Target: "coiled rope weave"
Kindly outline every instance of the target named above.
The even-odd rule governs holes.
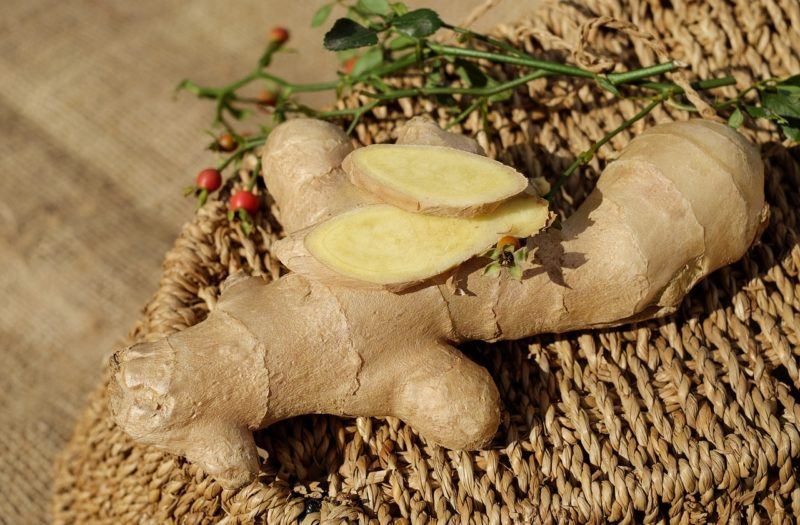
[[[53,513],[58,523],[364,522],[511,523],[619,521],[629,523],[797,523],[800,518],[800,283],[799,279],[800,152],[783,148],[777,134],[749,123],[748,135],[761,145],[767,167],[766,191],[772,218],[767,231],[741,262],[719,271],[695,288],[674,317],[631,327],[496,344],[476,344],[464,350],[491,371],[505,404],[504,420],[491,448],[474,453],[454,452],[427,444],[399,420],[310,416],[280,423],[256,435],[265,457],[261,480],[238,491],[225,491],[198,469],[180,459],[133,443],[109,419],[103,387],[98,389],[58,466]],[[498,28],[497,33],[531,52],[564,60],[573,55],[608,69],[608,57],[626,67],[655,64],[660,46],[672,58],[686,63],[689,78],[734,74],[743,86],[764,78],[800,72],[800,4],[795,0],[672,0],[591,0],[579,3],[550,3],[517,25]],[[490,154],[534,176],[554,177],[581,151],[639,109],[641,100],[610,101],[594,85],[543,78],[529,85],[529,91],[493,107],[487,129],[476,113],[459,130],[477,136]],[[184,229],[165,259],[162,283],[130,338],[154,340],[203,320],[225,276],[241,270],[275,279],[282,269],[268,253],[280,227],[270,214],[262,214],[257,231],[249,238],[228,223],[223,206],[215,201],[202,209]],[[645,125],[686,117],[686,113],[663,106],[601,150],[598,158],[567,183],[555,207],[567,214],[588,194],[601,167]],[[449,115],[429,101],[406,99],[397,105],[376,109],[355,130],[361,143],[388,141],[397,125],[415,114],[428,113],[446,123]],[[396,82],[414,85],[419,79],[403,78]]]

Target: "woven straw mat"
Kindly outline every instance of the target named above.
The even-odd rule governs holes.
[[[428,444],[400,420],[306,416],[279,423],[256,434],[265,459],[260,480],[237,491],[224,490],[197,468],[181,459],[134,443],[111,422],[103,385],[97,390],[58,466],[54,514],[58,523],[364,522],[459,523],[620,522],[633,523],[797,523],[800,518],[800,346],[799,152],[785,149],[777,134],[750,121],[745,133],[760,144],[767,168],[766,195],[771,208],[771,224],[741,262],[717,272],[696,287],[673,317],[633,326],[495,344],[475,343],[464,350],[492,373],[505,406],[502,424],[491,447],[477,452],[450,451]],[[581,3],[548,4],[513,27],[498,27],[497,33],[536,54],[602,69],[610,57],[626,68],[652,64],[668,57],[686,62],[688,79],[732,74],[745,86],[758,79],[800,72],[800,4],[795,0],[685,1],[595,0]],[[528,173],[553,179],[575,156],[638,110],[641,100],[612,100],[590,83],[542,78],[508,101],[493,106],[487,128],[475,114],[458,131],[477,136],[489,154]],[[154,340],[203,320],[226,276],[241,269],[274,280],[282,270],[268,250],[281,231],[270,213],[261,215],[257,232],[248,238],[226,221],[224,206],[215,201],[201,209],[184,229],[166,258],[161,284],[130,339]],[[601,150],[598,158],[570,180],[554,205],[568,215],[590,190],[601,167],[637,133],[655,122],[686,118],[688,113],[664,106]],[[409,99],[373,112],[355,130],[361,144],[389,141],[397,126],[415,114],[431,114],[444,122],[449,116],[431,102]],[[419,79],[405,77],[396,83],[412,84]]]

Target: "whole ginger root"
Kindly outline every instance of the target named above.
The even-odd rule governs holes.
[[[528,261],[523,280],[483,275],[480,262],[468,261],[457,270],[467,294],[454,294],[447,284],[435,281],[402,294],[321,282],[295,272],[267,285],[257,277],[237,281],[226,288],[206,321],[156,342],[135,344],[112,357],[111,410],[118,425],[138,441],[189,458],[229,488],[251,482],[260,468],[251,431],[299,414],[320,413],[354,416],[393,416],[402,419],[430,441],[452,449],[475,449],[489,442],[500,421],[499,393],[487,371],[463,356],[454,346],[469,340],[498,341],[612,325],[673,313],[688,290],[709,273],[740,258],[755,239],[764,216],[763,165],[755,148],[731,128],[713,122],[696,120],[655,126],[637,138],[604,171],[595,190],[560,229],[550,228],[532,240],[538,267]],[[290,234],[362,204],[376,202],[376,197],[352,185],[340,165],[352,148],[348,139],[335,125],[305,119],[286,122],[272,132],[262,156],[266,183],[278,205],[283,226]],[[444,132],[429,121],[414,119],[399,134],[398,143],[437,145],[481,152],[474,141]],[[553,270],[563,277],[556,282],[550,279]]]

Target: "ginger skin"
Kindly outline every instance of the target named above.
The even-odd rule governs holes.
[[[452,449],[474,449],[487,444],[497,429],[500,412],[499,394],[488,372],[460,354],[454,345],[470,340],[492,341],[611,325],[664,315],[674,311],[687,291],[707,274],[740,258],[754,240],[763,218],[763,165],[755,148],[734,131],[719,124],[700,120],[656,126],[638,138],[603,173],[594,192],[560,230],[550,229],[531,240],[538,264],[529,264],[523,281],[483,276],[480,262],[468,261],[458,271],[459,282],[471,293],[456,296],[445,283],[432,283],[402,294],[323,283],[294,273],[266,285],[257,277],[238,281],[223,292],[217,306],[202,323],[153,343],[138,343],[112,357],[111,410],[118,425],[135,439],[195,461],[226,487],[238,487],[254,479],[259,469],[252,431],[288,417],[311,413],[357,416],[397,416],[429,440]],[[286,122],[271,132],[263,158],[267,186],[278,204],[284,227],[289,234],[361,203],[375,202],[374,197],[351,185],[339,165],[351,149],[348,138],[334,125],[306,119]],[[443,145],[480,151],[474,142],[444,132],[428,121],[414,119],[400,132],[398,142]]]

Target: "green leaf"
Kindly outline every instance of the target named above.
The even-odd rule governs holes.
[[[457,60],[455,64],[456,66],[456,72],[464,85],[467,87],[475,87],[480,88],[484,87],[489,83],[489,79],[485,73],[474,63],[462,60]]]
[[[523,273],[521,267],[517,265],[514,265],[507,268],[510,276],[516,280],[521,282]]]
[[[500,275],[501,267],[498,262],[493,262],[489,264],[484,268],[484,275],[491,277],[497,277]]]
[[[369,46],[377,44],[378,40],[376,31],[363,26],[354,21],[347,18],[340,18],[334,24],[330,31],[327,32],[324,38],[324,45],[326,49],[336,51]]]
[[[783,92],[764,92],[762,95],[762,102],[763,106],[771,110],[775,113],[783,117],[796,118],[800,118],[800,96],[795,95]]]
[[[800,128],[793,127],[789,126],[782,126],[781,129],[785,136],[789,139],[796,142],[800,142]]]
[[[521,266],[524,262],[526,258],[527,254],[527,248],[524,246],[513,252],[515,264]]]
[[[406,35],[401,34],[396,37],[389,42],[389,50],[396,51],[409,48],[415,46],[417,42],[417,40]]]
[[[499,253],[497,249],[498,248],[492,248],[481,254],[482,257],[486,257],[490,258],[494,260],[497,260]]]
[[[774,85],[776,90],[795,95],[800,94],[800,75],[796,75],[793,77],[789,77],[784,81]],[[797,78],[797,81],[794,80]]]
[[[742,124],[744,120],[744,117],[740,109],[737,107],[730,116],[728,120],[728,125],[734,129],[738,129]]]
[[[514,90],[512,89],[508,89],[497,93],[496,93],[488,97],[487,99],[489,103],[493,103],[505,101],[511,98],[513,94]]]
[[[434,87],[439,86],[440,82],[442,81],[442,77],[441,73],[437,71],[433,71],[427,75],[425,83],[425,87]]]
[[[391,8],[387,0],[358,0],[356,7],[359,10],[367,13],[384,16],[390,12]]]
[[[751,117],[756,118],[770,118],[771,113],[763,108],[758,106],[746,105],[745,110]]]
[[[408,13],[408,8],[406,4],[402,2],[396,2],[391,4],[391,7],[394,13],[399,16],[406,15],[404,14]]]
[[[430,36],[443,26],[443,22],[435,11],[427,8],[422,8],[407,13],[393,20],[392,24],[397,31],[411,37],[420,38]]]
[[[800,86],[780,84],[774,86],[778,91],[796,95],[800,93]]]
[[[350,73],[352,77],[356,77],[382,64],[383,62],[383,54],[381,48],[376,46],[366,51],[356,62],[351,73]]]
[[[783,91],[790,93],[800,93],[800,75],[794,75],[777,83],[775,86],[776,90]]]
[[[359,56],[360,51],[356,49],[347,49],[349,50],[340,51],[336,53],[337,59],[340,63],[344,63],[349,59],[354,56]]]
[[[325,4],[317,10],[314,14],[312,18],[311,25],[313,27],[317,27],[323,24],[327,19],[331,13],[333,8],[334,4]]]

